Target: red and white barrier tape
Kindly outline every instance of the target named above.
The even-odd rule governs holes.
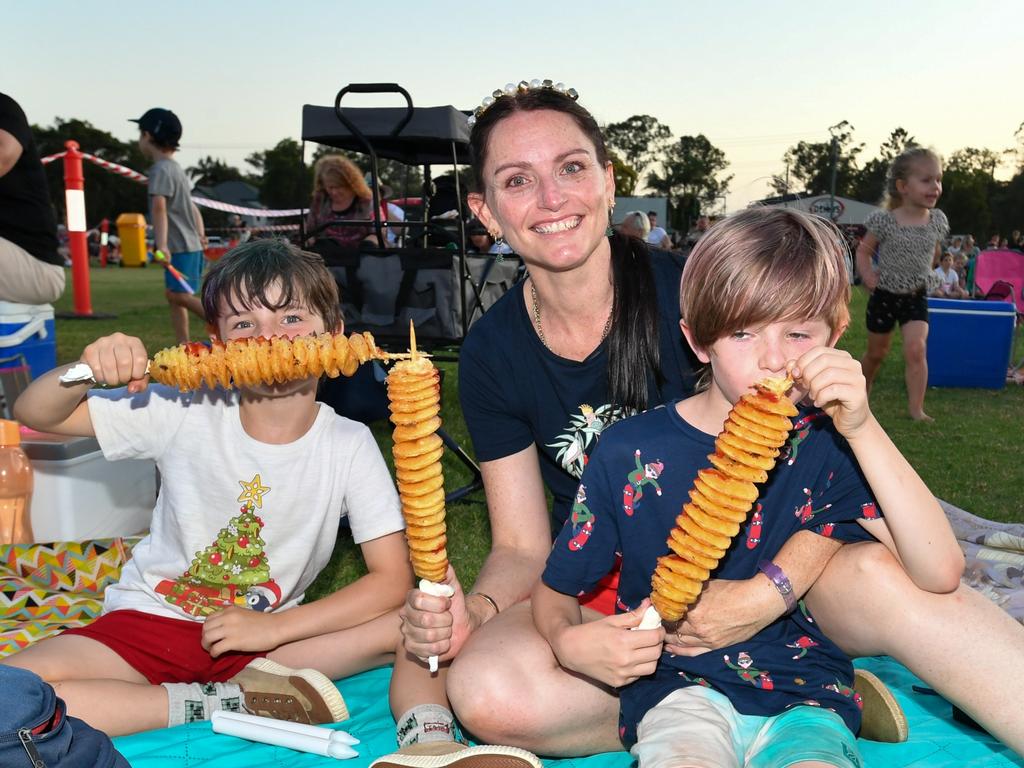
[[[305,215],[306,211],[303,209],[280,209],[276,210],[257,208],[244,207],[200,197],[194,196],[191,199],[198,205],[213,209],[227,212],[260,217],[284,217]]]
[[[126,167],[87,153],[82,153],[83,158],[105,169],[134,181],[144,184],[148,182],[148,177],[138,172]]]
[[[196,196],[192,196],[193,201],[198,205],[215,210],[257,217],[274,218],[300,216],[306,213],[305,209],[268,209],[239,206]],[[144,184],[148,183],[148,177],[140,173],[122,165],[108,161],[88,153],[82,153],[82,157],[100,167],[134,181]],[[62,152],[41,158],[41,163],[45,165],[63,157],[68,153]]]

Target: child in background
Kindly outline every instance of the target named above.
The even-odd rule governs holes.
[[[182,133],[181,121],[169,109],[151,108],[135,121],[140,129],[139,146],[142,152],[153,164],[149,170],[148,190],[155,251],[164,255],[194,290],[198,289],[202,277],[205,236],[202,217],[191,198],[188,178],[173,156],[177,150]],[[169,305],[172,326],[178,344],[190,341],[188,311],[205,320],[202,304],[197,296],[188,292],[169,271],[165,271],[165,295]]]
[[[954,266],[956,259],[961,257],[947,251],[942,257],[939,266],[933,271],[942,283],[930,294],[937,297],[959,299],[968,298],[968,294],[961,286],[962,278],[960,273]]]
[[[535,623],[564,668],[619,688],[620,732],[643,768],[678,766],[795,765],[861,766],[854,735],[860,724],[860,703],[853,690],[853,669],[846,655],[822,633],[773,558],[791,536],[804,531],[844,541],[879,539],[894,552],[919,588],[948,593],[957,587],[964,559],[943,512],[928,489],[885,434],[870,411],[859,363],[833,346],[848,324],[849,285],[840,233],[822,219],[787,209],[751,209],[721,222],[702,238],[687,261],[681,288],[682,330],[701,362],[710,365],[710,380],[693,396],[607,427],[580,480],[586,496],[585,514],[573,514],[560,532],[532,600]],[[779,591],[780,617],[746,641],[705,653],[677,655],[663,649],[664,628],[622,632],[637,625],[648,601],[656,559],[669,552],[665,542],[696,475],[703,468],[733,404],[759,380],[789,373],[797,383],[790,397],[801,406],[794,430],[747,522],[715,571],[716,579],[749,579],[765,574],[764,589]],[[577,599],[612,568],[618,551],[623,559],[616,616],[583,623]],[[626,508],[621,501],[623,480],[638,460],[660,464],[659,491]]]
[[[140,340],[117,333],[88,345],[82,355],[99,384],[121,388],[104,390],[58,381],[67,365],[36,379],[15,404],[16,418],[34,428],[62,434],[96,436],[107,459],[155,458],[162,480],[149,535],[137,544],[117,583],[106,589],[103,615],[92,624],[43,640],[3,661],[30,669],[52,683],[72,714],[113,735],[207,719],[220,708],[303,722],[336,722],[344,713],[344,702],[326,674],[335,679],[391,661],[399,628],[395,610],[413,583],[398,497],[371,431],[316,402],[317,378],[248,387],[185,392],[146,382],[147,353]],[[219,340],[302,335],[343,330],[336,287],[321,258],[278,240],[257,240],[230,250],[206,275],[202,295],[212,334]],[[328,564],[343,516],[360,548],[369,573],[314,603],[300,604],[313,579]]]
[[[970,296],[974,296],[976,292],[975,281],[974,275],[978,256],[980,252],[980,248],[976,244],[973,235],[968,234],[965,239],[962,251],[962,255],[966,260],[966,268],[961,274],[964,279],[963,286]]]
[[[941,257],[941,245],[950,234],[946,215],[935,207],[942,190],[942,171],[940,159],[931,149],[910,147],[894,159],[887,175],[885,209],[871,214],[865,222],[867,231],[856,253],[857,268],[865,287],[870,293],[866,314],[869,347],[861,361],[869,392],[874,379],[890,349],[892,329],[898,323],[902,334],[909,413],[913,420],[934,421],[924,410],[927,375],[926,347],[928,331],[927,296],[935,279],[931,261]],[[872,257],[877,247],[879,256],[877,270],[872,264]]]

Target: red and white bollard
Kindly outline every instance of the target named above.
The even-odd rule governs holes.
[[[72,263],[72,273],[74,308],[75,315],[92,316],[88,254],[86,238],[86,216],[84,198],[84,178],[82,164],[82,154],[76,141],[70,139],[64,143],[67,151],[63,158],[68,236]]]

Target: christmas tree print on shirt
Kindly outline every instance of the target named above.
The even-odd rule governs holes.
[[[239,481],[243,490],[237,500],[243,503],[239,511],[218,533],[216,539],[202,551],[196,554],[187,570],[175,581],[163,580],[156,587],[156,592],[166,595],[166,600],[190,615],[205,617],[230,605],[247,606],[254,610],[265,611],[277,605],[281,598],[280,588],[271,578],[261,532],[264,522],[254,511],[262,507],[263,497],[271,489],[263,485],[258,473],[251,482]]]

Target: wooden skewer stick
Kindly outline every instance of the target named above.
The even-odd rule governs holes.
[[[409,322],[410,328],[410,347],[411,359],[416,360],[418,356],[417,352],[415,331],[414,324],[411,318]]]

